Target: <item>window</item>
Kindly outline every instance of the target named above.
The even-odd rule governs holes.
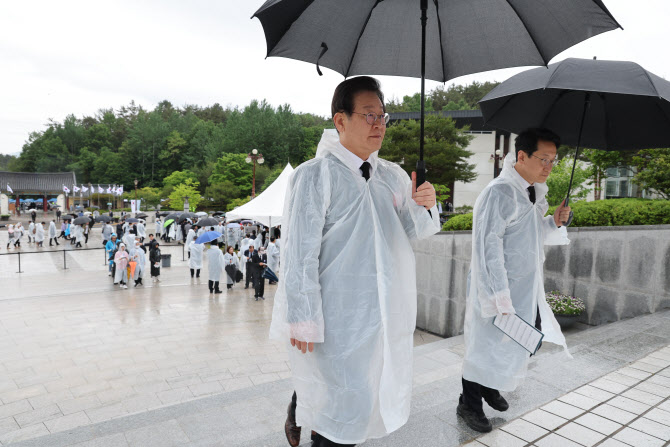
[[[615,180],[607,180],[606,185],[606,196],[607,198],[616,197],[618,196],[618,182]]]

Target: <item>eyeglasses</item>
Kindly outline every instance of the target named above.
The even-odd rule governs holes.
[[[546,159],[541,158],[536,156],[533,154],[531,154],[531,157],[534,157],[539,159],[542,163],[544,167],[547,167],[551,165],[553,167],[557,166],[557,165],[559,162],[560,161],[556,158],[552,160]]]
[[[373,125],[379,120],[381,125],[383,119],[383,125],[387,125],[390,120],[390,116],[387,112],[382,115],[378,115],[372,112],[367,114],[360,113],[356,112],[352,112],[352,113],[364,116],[366,117],[366,121],[369,125]]]

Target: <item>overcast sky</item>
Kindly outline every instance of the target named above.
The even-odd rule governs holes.
[[[65,2],[20,0],[2,1],[0,12],[0,153],[19,153],[30,132],[42,130],[50,118],[61,122],[71,112],[79,117],[93,114],[100,108],[119,108],[132,100],[150,110],[164,98],[179,106],[187,104],[244,106],[254,99],[267,99],[273,106],[289,103],[295,111],[328,115],[333,89],[344,77],[328,69],[319,78],[313,64],[278,58],[265,59],[266,45],[260,21],[249,19],[264,0],[180,0],[140,1],[120,0],[109,2],[69,0]],[[670,79],[670,36],[667,31],[670,20],[670,0],[603,0],[624,28],[594,37],[560,54],[552,62],[571,57],[630,60],[666,79]],[[380,77],[386,97],[400,97],[420,91],[420,80],[412,78]],[[449,82],[468,83],[474,81],[503,80],[523,69],[507,69],[459,78]],[[428,81],[427,91],[440,84]]]

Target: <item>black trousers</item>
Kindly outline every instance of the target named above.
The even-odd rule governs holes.
[[[253,272],[253,282],[255,290],[255,297],[263,297],[264,295],[265,278],[262,277],[262,273],[261,273],[257,270]]]
[[[249,286],[250,280],[255,286],[255,283],[253,283],[253,267],[251,262],[247,262],[246,264],[245,277],[245,287]]]
[[[499,393],[499,391],[474,382],[472,382],[462,378],[462,383],[463,391],[461,401],[471,409],[478,412],[483,412],[482,398],[488,398],[486,397],[495,398]],[[538,330],[542,331],[540,312],[539,314],[539,306],[536,315],[535,326]]]

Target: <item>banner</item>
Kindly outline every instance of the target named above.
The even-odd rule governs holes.
[[[130,200],[131,209],[131,213],[139,213],[141,208],[141,199],[137,199],[139,200]]]

